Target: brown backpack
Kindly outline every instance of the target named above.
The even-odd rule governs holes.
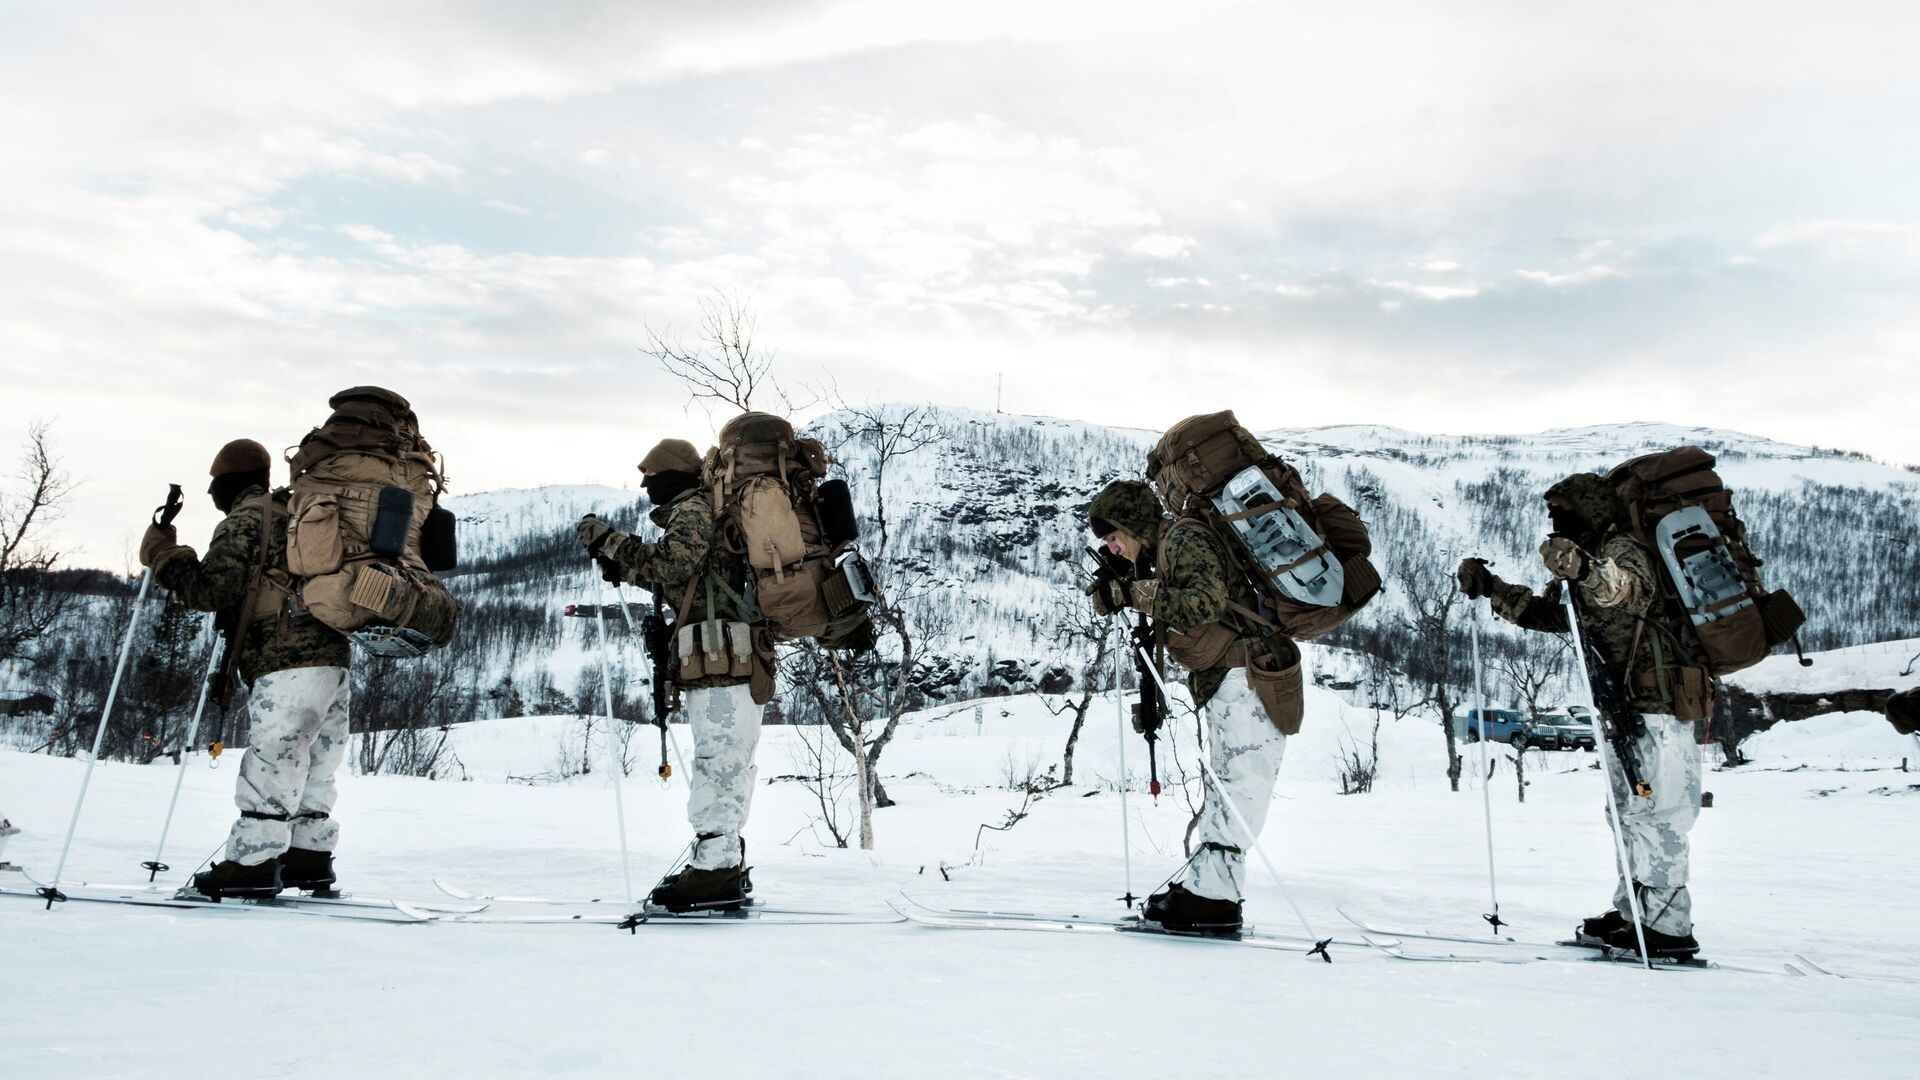
[[[1806,617],[1787,591],[1765,591],[1759,572],[1762,561],[1747,544],[1746,527],[1734,511],[1732,494],[1715,471],[1716,457],[1694,445],[1629,459],[1606,475],[1626,513],[1629,533],[1654,552],[1663,602],[1679,621],[1692,629],[1712,676],[1719,677],[1753,666],[1775,646],[1796,638]]]
[[[451,641],[460,607],[432,571],[451,568],[451,515],[437,505],[445,485],[438,458],[420,434],[417,419],[404,397],[379,387],[354,387],[332,396],[330,419],[307,435],[289,457],[292,479],[289,506],[288,564],[306,610],[375,655],[412,658]],[[430,561],[423,549],[423,531],[428,553],[446,550],[447,556]]]
[[[1365,524],[1348,505],[1328,494],[1310,495],[1298,471],[1269,451],[1228,411],[1189,417],[1170,428],[1147,456],[1147,476],[1176,517],[1197,520],[1211,529],[1260,600],[1261,611],[1238,610],[1245,619],[1303,641],[1321,636],[1346,622],[1380,590],[1381,580],[1368,559],[1372,547]]]
[[[703,477],[721,523],[721,535],[728,550],[744,558],[749,570],[753,603],[778,642],[815,638],[831,648],[870,649],[873,633],[868,608],[878,597],[870,572],[856,549],[857,535],[850,497],[844,481],[826,480],[829,458],[818,440],[797,437],[789,421],[770,414],[749,411],[726,423],[704,464]]]

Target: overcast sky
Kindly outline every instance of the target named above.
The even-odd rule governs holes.
[[[412,397],[459,491],[565,482],[633,483],[635,460],[659,436],[707,437],[713,425],[638,350],[646,327],[692,329],[699,299],[721,289],[751,296],[788,382],[836,381],[847,398],[992,406],[999,371],[1009,409],[1151,428],[1228,403],[1257,428],[1366,421],[1440,432],[1510,432],[1639,418],[1710,424],[1920,463],[1913,405],[1920,382],[1920,94],[1912,3],[1302,4],[906,3],[383,3],[306,5],[6,4],[0,14],[0,449],[45,418],[81,487],[59,528],[84,561],[119,565],[168,481],[199,491],[214,448],[238,435],[285,447],[322,418],[332,390],[375,381]],[[199,498],[182,532],[198,543],[214,516]]]

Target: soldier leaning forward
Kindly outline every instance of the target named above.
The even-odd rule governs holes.
[[[350,688],[348,639],[299,608],[287,567],[286,490],[270,492],[271,456],[261,444],[243,438],[226,444],[213,460],[209,495],[226,517],[215,529],[204,559],[180,543],[172,525],[150,525],[141,544],[140,557],[157,582],[190,608],[216,613],[216,624],[228,641],[222,687],[234,669],[249,688],[249,746],[239,770],[235,800],[241,813],[226,842],[226,858],[194,878],[191,889],[206,897],[276,895],[283,887],[327,891],[336,883],[331,858],[340,832],[331,815],[337,794],[335,775],[348,750]]]
[[[738,909],[750,888],[741,833],[748,816],[757,771],[755,759],[764,705],[771,697],[773,677],[770,649],[760,649],[744,594],[748,571],[744,558],[725,549],[712,499],[701,484],[701,456],[688,441],[668,438],[652,449],[639,465],[652,508],[649,517],[662,533],[652,542],[622,533],[590,514],[579,523],[578,535],[609,581],[639,584],[674,606],[676,632],[671,671],[695,745],[687,815],[695,836],[688,865],[665,878],[649,895],[649,905],[673,911]]]
[[[1148,616],[1172,656],[1190,671],[1188,683],[1195,708],[1204,708],[1211,764],[1226,793],[1256,836],[1245,837],[1212,784],[1208,785],[1199,823],[1200,848],[1169,888],[1149,898],[1144,915],[1171,930],[1229,934],[1240,929],[1246,846],[1256,840],[1270,806],[1288,735],[1299,730],[1303,707],[1298,646],[1284,636],[1259,637],[1240,625],[1235,610],[1258,610],[1251,586],[1235,571],[1213,530],[1194,519],[1167,519],[1153,490],[1143,481],[1123,480],[1107,485],[1088,506],[1089,527],[1111,552],[1133,563],[1133,576],[1114,579],[1092,598],[1103,615],[1128,607]]]
[[[1526,630],[1562,634],[1570,632],[1561,589],[1575,588],[1582,635],[1603,657],[1608,674],[1628,706],[1644,718],[1643,728],[1629,736],[1629,751],[1643,780],[1652,786],[1651,798],[1631,793],[1611,742],[1602,743],[1642,917],[1648,950],[1656,956],[1689,960],[1697,951],[1691,916],[1688,834],[1698,815],[1701,791],[1700,759],[1693,722],[1711,715],[1714,693],[1708,668],[1694,659],[1686,632],[1659,602],[1652,552],[1624,531],[1624,516],[1609,483],[1595,474],[1577,474],[1555,484],[1545,495],[1552,531],[1540,553],[1555,582],[1540,596],[1526,586],[1501,581],[1480,558],[1463,560],[1457,572],[1460,589],[1469,599],[1488,597],[1495,613]],[[1625,879],[1617,883],[1612,911],[1583,921],[1578,938],[1638,952]]]

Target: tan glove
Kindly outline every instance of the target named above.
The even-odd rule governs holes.
[[[604,546],[613,538],[619,535],[618,531],[596,516],[591,514],[583,517],[577,527],[577,537],[591,555],[599,556]]]
[[[177,529],[171,525],[149,524],[142,539],[139,550],[139,557],[141,565],[148,568],[155,568],[175,551],[184,550],[177,542]]]
[[[1495,584],[1499,583],[1499,579],[1491,572],[1486,561],[1479,558],[1468,558],[1461,561],[1456,571],[1456,579],[1460,592],[1470,600],[1490,595]]]
[[[1576,581],[1585,577],[1589,568],[1589,559],[1574,541],[1565,537],[1554,536],[1544,541],[1539,550],[1543,561],[1550,574],[1559,579]]]
[[[1115,576],[1102,582],[1088,594],[1096,613],[1102,616],[1112,615],[1128,607],[1132,601],[1128,582]]]

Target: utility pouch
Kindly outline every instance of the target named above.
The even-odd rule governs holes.
[[[322,495],[305,503],[290,520],[287,550],[288,568],[294,575],[311,577],[332,573],[340,568],[344,560],[345,547],[341,529],[340,510],[337,499],[331,495]]]
[[[1234,647],[1237,640],[1237,634],[1225,624],[1216,622],[1199,627],[1189,633],[1169,631],[1166,641],[1167,653],[1183,668],[1189,671],[1204,671],[1222,667],[1238,666],[1239,658]]]
[[[1292,641],[1276,638],[1267,642],[1250,645],[1247,651],[1246,677],[1249,685],[1265,709],[1270,720],[1282,735],[1295,735],[1301,730],[1304,717],[1304,692],[1299,648]]]

